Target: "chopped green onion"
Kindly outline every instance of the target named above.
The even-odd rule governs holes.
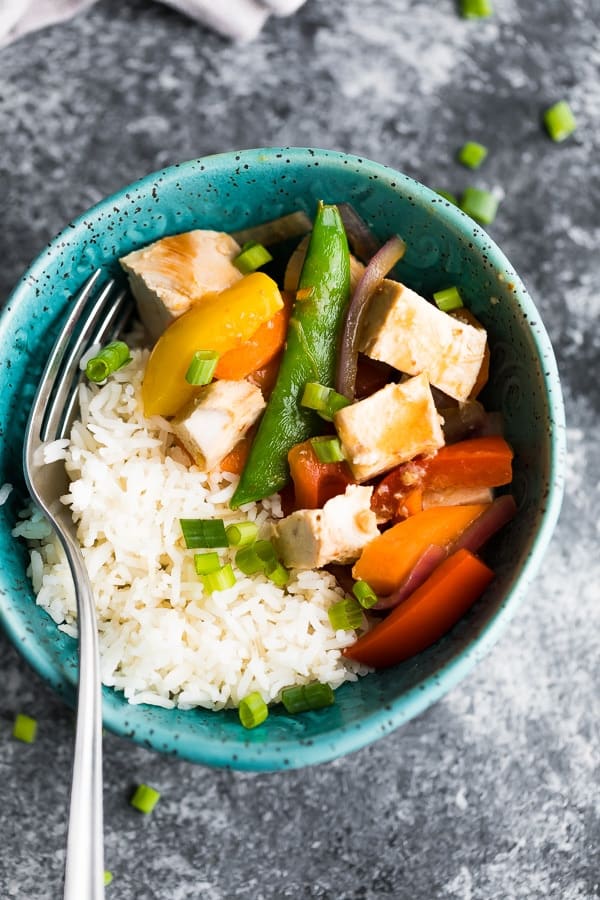
[[[544,123],[551,139],[556,142],[560,142],[564,140],[572,134],[576,127],[576,121],[573,113],[567,101],[561,100],[556,103],[547,109],[544,114]]]
[[[322,418],[328,421],[332,421],[335,413],[351,403],[344,395],[338,393],[333,389],[315,382],[307,382],[300,402],[301,406],[315,410]]]
[[[273,257],[263,245],[255,241],[249,241],[242,245],[240,254],[232,262],[242,274],[248,274],[255,271],[265,264],[271,261]]]
[[[34,743],[37,733],[37,720],[25,714],[20,713],[15,716],[12,735],[16,739],[26,743]]]
[[[461,199],[460,208],[478,222],[484,225],[490,225],[495,219],[499,203],[498,198],[490,192],[473,187],[467,187],[464,192]]]
[[[113,876],[111,872],[105,869],[104,874],[104,886],[106,886],[110,885],[113,880]]]
[[[295,714],[311,710],[319,709],[333,704],[335,700],[334,692],[330,685],[317,682],[310,684],[290,687],[283,690],[281,696],[281,700],[287,712],[291,714]]]
[[[360,580],[354,584],[352,591],[355,597],[363,608],[368,609],[375,605],[378,600],[378,598],[375,592],[367,582]]]
[[[289,581],[290,575],[287,569],[277,560],[270,560],[265,563],[264,571],[269,580],[278,586],[283,587]]]
[[[122,341],[115,341],[108,344],[86,363],[85,374],[90,381],[97,383],[104,381],[108,376],[116,371],[132,360],[129,349],[126,343]]]
[[[461,295],[457,287],[454,286],[438,291],[433,294],[433,298],[437,306],[441,311],[450,312],[456,309],[463,307],[464,305]]]
[[[160,793],[153,788],[145,784],[141,784],[136,789],[129,803],[141,812],[147,814],[151,813],[160,798]]]
[[[468,168],[475,169],[479,168],[485,159],[488,153],[488,149],[483,145],[477,142],[469,141],[462,146],[458,153],[458,160]]]
[[[491,0],[461,0],[461,12],[463,17],[473,19],[490,17],[493,13],[493,6]]]
[[[254,542],[258,534],[258,527],[254,521],[245,521],[226,527],[226,534],[230,546],[243,546]]]
[[[255,545],[249,545],[238,550],[235,557],[235,563],[242,573],[246,575],[251,575],[263,570],[265,563],[258,555],[255,549]]]
[[[350,597],[333,604],[328,610],[328,614],[331,625],[334,630],[347,630],[359,628],[363,620],[362,608],[358,602]]]
[[[225,547],[229,545],[223,520],[217,519],[180,519],[180,523],[187,549],[200,548]]]
[[[311,445],[318,459],[322,463],[331,463],[344,461],[345,457],[339,439],[334,437],[325,436],[310,438]]]
[[[245,728],[250,729],[255,728],[267,719],[269,712],[267,705],[258,691],[248,695],[239,702],[238,713],[241,723]]]
[[[277,557],[275,549],[271,541],[265,540],[255,542],[254,547],[255,551],[258,556],[264,563],[268,563],[272,561],[276,561]]]
[[[231,564],[227,564],[202,576],[202,582],[206,590],[210,592],[225,590],[231,587],[235,584],[236,580]]]
[[[199,350],[194,353],[185,376],[187,382],[192,385],[200,386],[209,384],[212,380],[219,357],[217,353],[213,351],[205,351]]]
[[[445,199],[449,202],[456,206],[459,206],[458,200],[454,194],[443,189],[438,189],[434,189],[437,194]]]
[[[200,576],[206,575],[219,569],[221,565],[220,559],[218,553],[214,552],[199,554],[194,554],[194,562],[196,573]]]

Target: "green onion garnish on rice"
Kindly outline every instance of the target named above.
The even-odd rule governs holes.
[[[328,610],[328,616],[332,627],[335,631],[340,630],[354,630],[361,626],[363,619],[362,607],[354,598],[346,598],[333,604]]]
[[[329,463],[340,462],[344,460],[345,456],[338,438],[327,436],[319,436],[310,439],[311,445],[319,461],[324,464]]]
[[[199,386],[209,384],[212,380],[219,357],[217,353],[213,351],[204,351],[200,350],[195,352],[190,363],[185,376],[187,382],[192,385]]]
[[[260,558],[255,549],[255,545],[251,545],[242,548],[236,552],[235,563],[242,573],[249,576],[264,570],[264,560]]]
[[[223,520],[219,519],[179,519],[181,528],[187,549],[202,548],[225,547],[229,545]]]
[[[248,274],[255,271],[273,259],[272,255],[269,252],[263,245],[255,241],[249,241],[242,245],[240,254],[232,262],[242,274]]]
[[[450,312],[464,306],[461,295],[457,287],[454,286],[438,291],[433,294],[433,298],[437,306],[441,311]]]
[[[271,581],[277,586],[282,587],[289,581],[290,575],[289,571],[277,560],[265,562],[264,571],[267,577]]]
[[[255,522],[247,521],[238,523],[227,526],[226,531],[227,538],[230,546],[236,546],[241,547],[253,543],[256,539],[258,535],[258,527]]]
[[[15,716],[12,734],[15,739],[27,743],[33,743],[37,735],[37,720],[25,714],[20,713]]]
[[[208,552],[210,553],[196,554],[194,556],[194,564],[197,575],[201,576],[206,575],[219,569],[221,565],[220,559],[218,553],[214,552]]]
[[[351,403],[344,395],[338,393],[333,389],[315,382],[307,382],[300,403],[301,406],[314,410],[324,419],[331,422],[335,413]]]
[[[160,793],[153,788],[145,784],[140,784],[136,789],[130,801],[131,805],[142,813],[147,814],[151,813],[160,798]]]
[[[318,682],[309,684],[289,687],[283,690],[281,696],[281,700],[287,712],[291,714],[301,713],[306,711],[319,709],[333,704],[335,700],[334,692],[330,685]]]
[[[231,587],[237,582],[231,564],[228,563],[218,569],[201,576],[203,585],[207,591],[211,592],[225,590]]]
[[[269,712],[267,705],[258,691],[248,695],[239,702],[238,713],[241,723],[245,728],[250,729],[255,728],[267,719]]]
[[[353,585],[352,592],[363,608],[368,609],[375,605],[378,600],[378,598],[375,592],[367,582],[360,580]]]
[[[132,360],[129,349],[126,343],[122,341],[113,341],[100,350],[94,357],[87,361],[85,369],[85,374],[90,381],[97,383],[103,382],[108,376],[116,371]]]

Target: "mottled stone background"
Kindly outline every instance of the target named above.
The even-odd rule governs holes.
[[[288,144],[340,148],[390,164],[429,184],[457,191],[470,182],[503,190],[505,197],[491,232],[521,273],[544,317],[557,352],[566,401],[570,449],[566,496],[560,524],[538,578],[498,645],[473,674],[434,707],[379,743],[336,762],[303,771],[258,775],[210,770],[150,753],[113,736],[106,736],[106,863],[115,875],[108,897],[143,900],[324,898],[430,900],[582,900],[599,896],[599,617],[600,336],[600,3],[596,0],[495,0],[496,16],[483,23],[460,19],[454,0],[310,0],[292,20],[271,20],[258,42],[238,48],[162,6],[138,0],[103,0],[87,16],[31,36],[0,52],[0,297],[3,301],[26,265],[65,223],[115,188],[169,163],[230,148]],[[60,896],[73,717],[0,636],[0,897],[46,900]],[[561,146],[551,143],[540,124],[541,110],[559,98],[568,98],[578,119],[577,133]],[[480,139],[492,152],[476,176],[456,164],[455,151],[465,139]],[[142,779],[164,792],[153,816],[144,818],[128,805],[131,787]],[[11,740],[12,716],[21,709],[39,718],[39,739],[32,747]]]

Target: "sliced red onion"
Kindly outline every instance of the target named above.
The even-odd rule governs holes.
[[[399,236],[392,236],[372,258],[366,268],[357,286],[348,308],[342,335],[336,381],[336,390],[350,400],[354,400],[358,353],[357,344],[359,327],[367,301],[393,267],[404,255],[406,248],[404,241]]]
[[[404,600],[420,586],[422,585],[433,571],[447,556],[446,549],[437,545],[430,545],[424,552],[403,582],[391,594],[379,598],[378,602],[370,609],[374,611],[392,609]]]
[[[443,427],[444,437],[447,444],[456,442],[481,433],[485,425],[487,414],[482,404],[475,400],[468,400],[454,407],[439,408],[440,415],[444,418]]]
[[[338,209],[343,222],[350,247],[355,256],[366,264],[377,252],[381,245],[369,228],[366,223],[353,207],[347,203],[339,203]]]
[[[481,514],[472,522],[452,545],[451,553],[463,548],[475,552],[482,547],[485,542],[509,521],[513,518],[517,511],[516,503],[512,494],[506,494],[495,499],[488,509]]]

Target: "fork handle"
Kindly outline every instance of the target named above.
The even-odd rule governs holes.
[[[65,534],[63,542],[73,575],[77,602],[79,638],[79,675],[78,682],[76,728],[65,871],[64,900],[104,900],[103,821],[102,772],[102,703],[99,649],[94,599],[89,577],[78,548],[70,534]]]

